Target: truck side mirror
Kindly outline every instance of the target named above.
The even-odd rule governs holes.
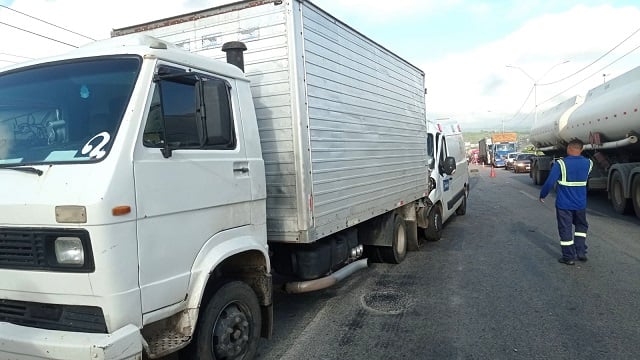
[[[450,156],[451,157],[446,157],[444,163],[442,167],[445,174],[450,175],[451,175],[455,172],[456,168],[456,162],[455,158]]]
[[[427,166],[431,169],[433,169],[434,168],[435,160],[433,157],[429,157],[428,155],[427,160]]]

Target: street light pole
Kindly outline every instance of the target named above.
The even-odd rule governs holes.
[[[510,65],[506,65],[506,67],[511,68],[518,69],[533,82],[534,100],[534,123],[538,122],[537,121],[537,105],[538,107],[537,98],[537,87],[540,80],[556,67],[569,62],[569,60],[565,60],[556,64],[552,66],[536,80],[523,69],[521,67]]]

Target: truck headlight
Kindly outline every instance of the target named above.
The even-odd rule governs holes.
[[[81,239],[77,237],[58,237],[55,241],[55,251],[56,259],[59,264],[70,265],[76,265],[80,266],[84,265],[85,257],[83,245]]]

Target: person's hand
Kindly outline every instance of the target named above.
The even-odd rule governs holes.
[[[539,198],[539,200],[542,204],[543,203],[545,202],[544,199],[544,198]]]

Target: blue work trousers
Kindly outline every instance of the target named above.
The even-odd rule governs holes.
[[[586,209],[576,210],[568,210],[556,208],[556,211],[558,230],[560,238],[561,248],[563,258],[567,260],[573,260],[577,257],[582,257],[586,256],[587,249],[586,240],[586,236],[588,228],[588,223],[586,217]]]

